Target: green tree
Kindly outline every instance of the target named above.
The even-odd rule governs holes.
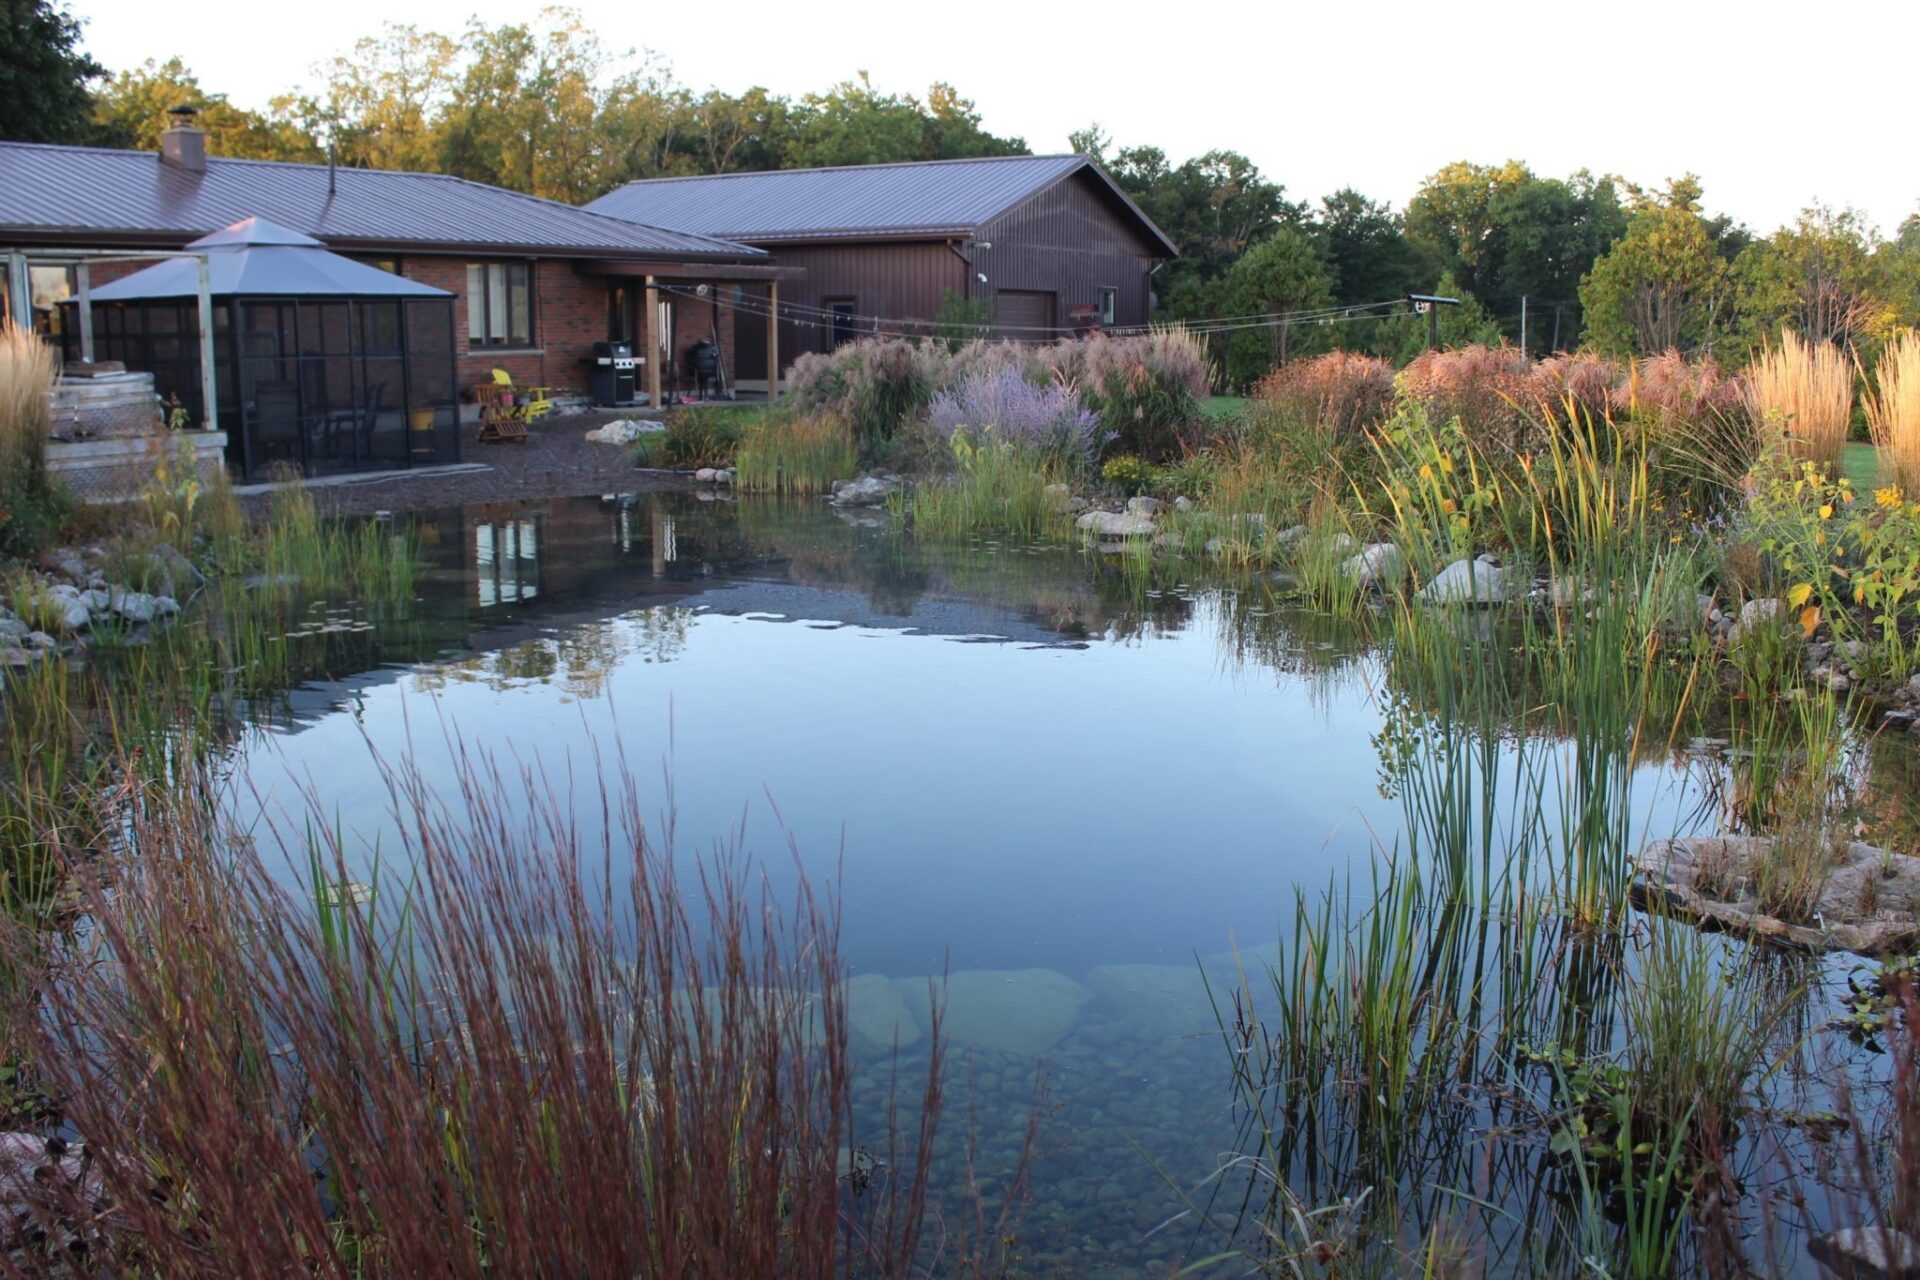
[[[340,163],[356,167],[421,171],[435,168],[443,151],[442,117],[458,79],[459,44],[451,36],[390,22],[379,35],[357,40],[350,55],[337,56],[321,68],[325,84],[317,95],[292,95],[274,100],[276,113],[299,121],[309,134],[330,140]]]
[[[572,9],[552,8],[542,11],[537,25],[509,24],[490,28],[475,18],[463,40],[467,64],[445,112],[441,156],[445,170],[467,178],[572,203],[583,202],[605,190],[599,123],[602,98],[597,85],[607,60],[597,38]]]
[[[9,0],[0,13],[0,138],[32,142],[75,143],[90,139],[90,84],[105,75],[104,69],[80,48],[81,24],[63,7],[46,0]]]
[[[312,134],[296,119],[276,118],[232,105],[224,94],[206,92],[178,55],[160,63],[150,58],[142,66],[120,72],[94,96],[93,115],[96,137],[103,145],[144,150],[157,150],[170,108],[187,104],[199,108],[198,124],[208,134],[208,151],[215,156],[244,159],[313,161],[325,158],[323,150]]]
[[[1353,188],[1344,188],[1324,198],[1311,226],[1335,279],[1334,302],[1343,305],[1361,305],[1399,298],[1416,291],[1432,279],[1432,272],[1421,251],[1406,237],[1402,218],[1387,203],[1372,201]]]
[[[1449,164],[1428,178],[1408,206],[1405,222],[1410,239],[1494,313],[1508,336],[1517,338],[1523,297],[1534,312],[1558,307],[1566,319],[1566,334],[1577,331],[1579,280],[1626,230],[1626,217],[1616,182],[1581,171],[1566,180],[1537,177],[1523,162],[1511,161],[1497,167],[1463,162]],[[1543,346],[1551,341],[1551,329],[1529,331],[1529,346]]]
[[[1777,340],[1780,330],[1790,328],[1807,340],[1860,347],[1879,343],[1897,326],[1900,311],[1887,259],[1880,254],[1877,234],[1855,210],[1834,211],[1818,204],[1803,211],[1794,224],[1746,246],[1733,261],[1741,335],[1751,345]]]
[[[1311,322],[1300,325],[1288,323],[1287,313],[1319,310],[1332,302],[1334,281],[1320,246],[1305,230],[1282,225],[1252,245],[1234,261],[1210,295],[1218,313],[1261,318],[1272,322],[1231,332],[1225,339],[1225,367],[1229,385],[1243,387],[1275,366],[1320,345],[1321,329]]]
[[[1000,138],[984,130],[973,101],[960,96],[953,86],[936,81],[924,103],[911,95],[883,93],[875,89],[867,72],[861,71],[854,80],[842,81],[823,93],[806,94],[791,109],[792,135],[783,162],[789,168],[1027,154],[1026,144],[1019,138]]]
[[[1709,221],[1700,215],[1698,181],[1690,175],[1673,183],[1664,199],[1646,200],[1629,218],[1626,235],[1596,262],[1579,287],[1587,341],[1613,356],[1654,354],[1667,349],[1708,349],[1728,335],[1733,317],[1734,290],[1731,270]]]

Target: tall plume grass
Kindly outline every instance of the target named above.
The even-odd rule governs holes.
[[[1873,440],[1880,450],[1881,464],[1908,497],[1920,496],[1920,333],[1907,329],[1886,345],[1875,370],[1875,388],[1866,394],[1866,413]]]
[[[58,377],[58,361],[53,349],[32,332],[10,322],[0,330],[0,552],[18,552],[30,548],[49,520],[50,495],[46,469],[46,449],[50,411],[49,396]]]
[[[1746,373],[1750,409],[1764,434],[1773,439],[1783,440],[1796,458],[1814,462],[1833,473],[1838,466],[1853,416],[1855,365],[1838,347],[1824,343],[1808,343],[1788,330],[1777,347],[1768,347],[1757,356]]]
[[[101,1273],[180,1277],[630,1277],[904,1275],[919,1244],[941,1065],[936,1051],[919,1101],[920,1129],[907,1150],[854,1127],[837,915],[804,885],[782,902],[735,855],[722,851],[689,883],[643,829],[633,788],[587,798],[607,834],[584,836],[575,811],[533,775],[466,757],[444,799],[408,770],[387,771],[402,847],[384,852],[405,875],[355,870],[364,853],[309,817],[310,893],[286,889],[248,842],[220,832],[203,805],[134,817],[130,856],[83,870],[91,927],[52,946],[14,934],[9,959],[45,974],[25,1035],[41,1079],[87,1144],[88,1176],[19,1187],[50,1243],[81,1238]],[[29,1273],[68,1275],[65,1257],[45,1257]],[[528,796],[524,814],[501,797]]]

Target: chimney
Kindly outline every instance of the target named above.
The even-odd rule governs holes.
[[[207,163],[206,135],[197,123],[198,109],[190,104],[181,104],[168,110],[169,123],[161,135],[160,158],[163,163],[187,172],[204,174]]]

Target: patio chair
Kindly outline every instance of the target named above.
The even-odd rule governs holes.
[[[481,427],[478,437],[478,443],[518,442],[525,443],[528,438],[523,406],[517,403],[513,388],[495,383],[485,383],[474,387],[474,396],[480,410]]]
[[[544,386],[516,386],[510,373],[505,369],[495,368],[491,371],[494,385],[507,389],[519,411],[522,421],[529,423],[547,415],[552,409],[552,397],[553,388]]]

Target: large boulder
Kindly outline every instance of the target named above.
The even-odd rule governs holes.
[[[1076,528],[1104,539],[1120,539],[1151,536],[1157,531],[1152,516],[1129,512],[1090,511],[1080,516],[1076,523]]]
[[[931,1028],[932,1001],[944,997],[945,1007],[940,1030],[949,1043],[1027,1057],[1048,1052],[1069,1033],[1090,993],[1064,974],[1047,969],[965,970],[948,975],[943,990],[938,979],[926,978],[900,979],[894,984],[923,1032]]]
[[[856,1052],[877,1053],[914,1044],[925,1035],[895,983],[883,975],[865,974],[850,978],[842,990],[848,1027]]]
[[[1197,965],[1122,964],[1097,966],[1087,973],[1085,982],[1096,998],[1126,1025],[1156,1037],[1194,1035],[1218,1029],[1218,1019],[1208,985]],[[1230,1002],[1230,993],[1214,992]]]
[[[1505,602],[1512,593],[1502,566],[1485,555],[1473,560],[1463,558],[1450,563],[1419,589],[1415,598],[1426,604],[1460,603],[1478,605],[1491,605]]]
[[[891,495],[900,489],[899,481],[891,477],[867,475],[854,480],[835,483],[831,501],[834,505],[842,507],[869,507],[883,505]]]
[[[1157,499],[1147,496],[1135,496],[1128,499],[1126,503],[1126,511],[1130,514],[1144,516],[1151,518],[1159,513],[1163,504]]]
[[[641,436],[644,432],[640,425],[630,419],[617,419],[584,433],[584,438],[590,442],[618,445],[631,444]]]
[[[1729,644],[1737,643],[1747,636],[1759,633],[1769,627],[1784,630],[1787,622],[1788,611],[1784,602],[1777,598],[1760,598],[1745,602],[1728,637]]]
[[[1390,587],[1398,585],[1408,572],[1406,562],[1398,547],[1392,543],[1374,543],[1364,547],[1341,565],[1342,576],[1362,587]]]

